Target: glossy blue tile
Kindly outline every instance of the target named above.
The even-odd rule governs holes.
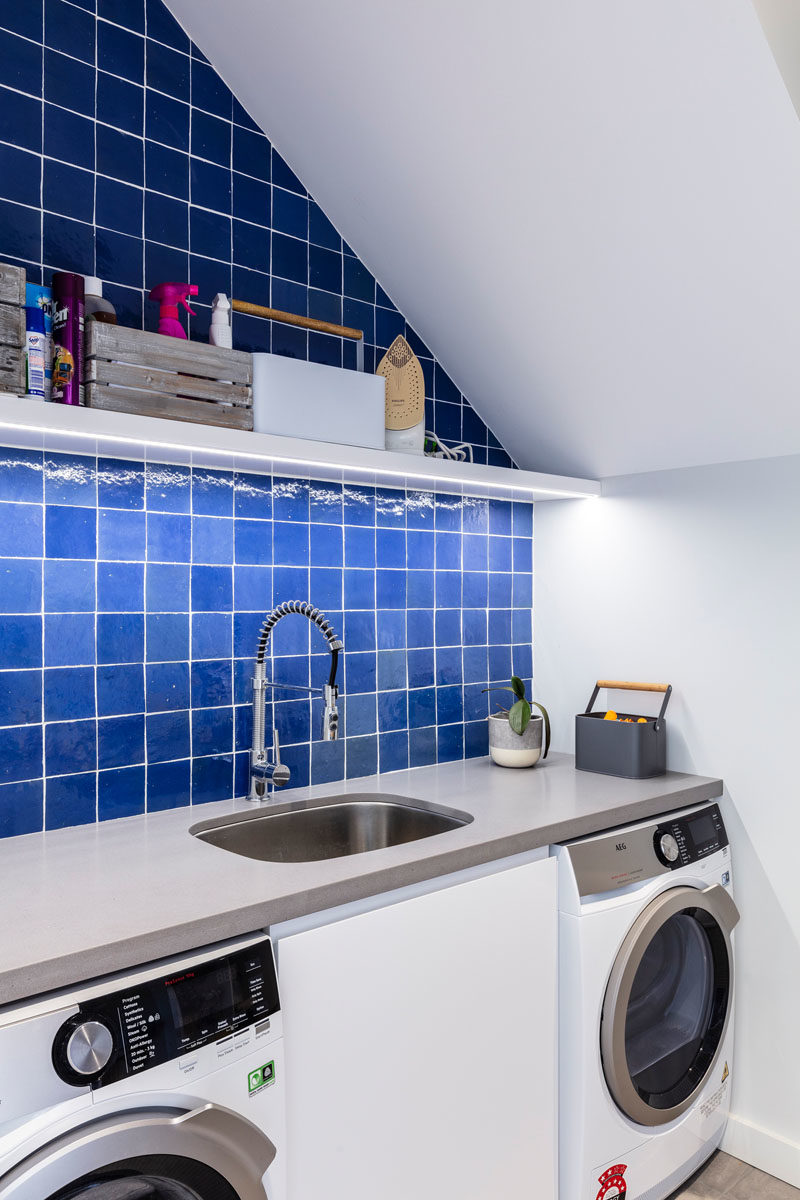
[[[341,525],[323,524],[310,525],[310,560],[313,566],[341,566],[343,561],[343,531]],[[296,528],[292,524],[291,529]]]
[[[532,648],[529,643],[528,645],[520,645],[512,647],[512,669],[514,673],[524,679],[529,678],[532,674]]]
[[[343,513],[345,525],[373,526],[375,522],[375,488],[355,486],[344,486],[343,495]]]
[[[269,564],[272,560],[272,548],[271,544],[272,530],[270,523],[260,520],[236,519],[234,523],[235,549],[235,562],[250,565]]]
[[[437,761],[441,763],[463,758],[463,724],[452,724],[450,725],[442,726],[437,729]]]
[[[432,609],[409,609],[407,613],[407,641],[410,648],[416,648],[434,645],[434,614]]]
[[[273,561],[275,565],[303,566],[309,562],[309,527],[305,524],[286,522],[276,520],[273,524]]]
[[[148,463],[146,467],[145,483],[146,487],[146,507],[150,511],[177,513],[189,513],[191,509],[191,472],[189,468],[177,465]]]
[[[460,572],[442,571],[437,571],[435,579],[436,608],[456,608],[462,605],[462,578]]]
[[[436,649],[436,683],[442,685],[462,683],[462,650],[460,646],[450,646]]]
[[[94,459],[81,455],[56,454],[46,456],[44,464],[44,499],[47,504],[62,505],[78,505],[93,507],[97,504],[97,474]]]
[[[464,647],[462,654],[463,676],[465,683],[475,683],[488,681],[488,649],[485,645]]]
[[[193,763],[192,774],[192,804],[223,801],[233,796],[233,754],[220,755],[196,759]]]
[[[464,757],[469,758],[481,757],[488,755],[488,724],[483,720],[466,723],[464,727]]]
[[[515,643],[530,643],[532,638],[532,614],[530,610],[521,608],[512,610],[512,641]]]
[[[511,643],[511,623],[512,613],[511,609],[494,609],[489,612],[488,619],[488,641],[495,645]]]
[[[465,647],[477,646],[487,644],[487,615],[485,609],[471,609],[465,608],[462,613],[463,643]]]
[[[435,625],[435,637],[437,646],[455,646],[461,644],[461,612],[457,609],[441,609],[436,612]]]
[[[350,738],[346,741],[346,774],[348,778],[355,778],[376,774],[378,766],[378,738],[374,735],[360,737]]]
[[[121,716],[102,719],[98,721],[98,765],[100,769],[128,766],[144,762],[144,738],[145,720],[142,714],[127,716]]]
[[[377,667],[376,653],[371,652],[345,653],[344,659],[345,679],[345,694],[349,695],[361,692],[372,692],[376,691]]]
[[[43,34],[43,0],[30,0],[24,5],[17,5],[9,3],[3,5],[0,11],[0,21],[5,29],[36,41],[41,42]]]
[[[104,122],[118,129],[141,136],[144,128],[144,88],[128,81],[101,71],[97,75],[97,110],[101,115]]]
[[[42,604],[42,560],[32,559],[0,559],[0,613],[40,613]]]
[[[88,770],[95,770],[97,765],[97,723],[93,720],[71,720],[45,725],[45,768],[47,776],[68,774]]]
[[[156,763],[189,757],[191,739],[189,710],[183,710],[148,714],[146,721],[146,747],[148,763]]]
[[[515,537],[513,539],[513,567],[515,572],[532,572],[532,540],[528,537]]]
[[[344,596],[344,608],[349,609],[375,609],[375,572],[367,569],[350,568],[343,571]]]
[[[504,704],[502,691],[498,693],[496,699],[488,692],[486,684],[482,683],[465,683],[463,691],[464,717],[465,721],[472,722],[480,720],[485,720],[490,710],[495,710],[499,704]],[[510,703],[514,699],[509,693],[507,697]]]
[[[10,783],[39,777],[42,772],[42,727],[39,723],[14,727],[0,728],[0,783]]]
[[[251,518],[263,520],[269,520],[272,516],[272,481],[270,477],[246,473],[236,473],[234,483],[234,509],[236,517]]]
[[[349,738],[375,732],[377,727],[377,698],[375,692],[359,694],[348,694],[343,697],[340,706],[340,710],[344,715],[344,735]]]
[[[98,556],[106,560],[133,561],[144,560],[146,547],[146,514],[142,511],[132,511],[121,509],[109,509],[101,508],[98,512]]]
[[[406,611],[400,610],[383,610],[378,614],[377,629],[377,640],[379,649],[400,649],[406,647]]]
[[[192,518],[191,528],[192,546],[192,561],[196,563],[209,564],[230,564],[233,560],[234,521],[230,518],[198,516]]]
[[[145,147],[146,175],[148,187],[188,202],[189,194],[189,155],[161,145],[151,140],[146,140]]]
[[[65,505],[54,505],[48,504],[44,510],[45,518],[45,552],[48,558],[75,559],[94,558],[96,553],[96,528],[97,516],[96,509]],[[41,509],[37,513],[25,514],[21,525],[27,545],[39,547],[34,553],[40,554],[39,531],[41,523]]]
[[[532,575],[529,573],[519,573],[515,571],[513,578],[513,604],[515,608],[531,608],[533,601]]]
[[[190,98],[190,60],[184,55],[162,43],[151,41],[147,47],[146,82],[148,88],[167,96],[184,102],[188,106]],[[162,97],[155,93],[152,98],[156,104]]]
[[[142,613],[100,613],[97,618],[97,664],[125,663],[138,663],[144,660],[144,618]]]
[[[43,499],[43,457],[41,452],[10,448],[0,448],[0,501],[35,502],[41,503]]]
[[[397,528],[378,528],[375,536],[376,550],[376,562],[379,567],[405,569],[406,563],[406,537],[405,530]]]
[[[511,674],[511,646],[489,646],[489,680],[493,683],[505,683],[509,681]]]
[[[315,785],[344,779],[345,763],[345,743],[342,739],[334,742],[314,741],[311,746],[311,783]]]
[[[191,520],[188,516],[147,511],[147,562],[179,563],[191,561]]]
[[[189,49],[189,39],[177,21],[168,10],[162,0],[146,0],[146,10],[147,32],[148,38],[153,39],[187,53]]]
[[[22,615],[3,617],[3,636],[0,640],[0,665],[3,669],[37,667],[42,666],[42,616]]]
[[[434,588],[434,570],[408,570],[406,574],[407,578],[407,605],[409,609],[420,608],[432,608],[434,604],[435,593]]]
[[[194,612],[223,612],[231,610],[233,603],[233,569],[228,566],[193,566],[191,570],[191,590],[192,608]]]
[[[97,607],[99,612],[141,612],[144,606],[144,564],[136,562],[113,563],[101,562],[97,564]]]
[[[225,754],[233,750],[233,710],[229,707],[216,707],[205,709],[194,709],[192,716],[192,753],[195,757],[204,755]]]
[[[236,611],[248,611],[265,612],[271,607],[272,571],[270,567],[242,565],[234,568],[234,602]]]
[[[142,765],[100,771],[98,775],[98,793],[97,800],[98,820],[102,821],[138,815],[145,811],[145,790],[146,768]]]
[[[38,671],[14,671],[0,672],[0,726],[11,726],[29,724],[40,722],[42,718],[42,673]]]
[[[142,188],[144,181],[144,148],[141,139],[123,131],[97,124],[96,129],[96,160],[99,173]]]
[[[519,502],[514,501],[513,506],[513,532],[515,537],[531,537],[533,533],[533,505],[529,503]]]
[[[374,568],[375,564],[375,529],[356,526],[347,526],[344,531],[344,562],[346,567]]]
[[[196,109],[192,116],[191,145],[191,154],[226,167],[231,163],[231,147],[232,127],[230,123]]]
[[[201,109],[230,121],[232,115],[233,97],[230,90],[209,64],[194,59],[191,64],[192,103]]]
[[[406,687],[406,652],[402,650],[387,650],[378,652],[378,686],[381,691]]]
[[[44,672],[44,721],[59,721],[94,717],[96,704],[95,697],[95,671],[93,667],[48,668]],[[36,675],[41,684],[41,677],[37,671]],[[39,706],[40,715],[37,719],[41,719],[41,706]]]
[[[190,652],[190,618],[188,613],[158,613],[146,615],[146,661],[151,662],[171,662],[188,660]]]
[[[66,666],[95,664],[95,618],[93,614],[85,613],[76,614],[47,614],[44,619],[44,660],[46,666]]]
[[[146,573],[146,606],[148,611],[163,612],[190,612],[190,566],[168,563],[148,563]]]
[[[188,708],[190,700],[190,684],[189,663],[179,663],[148,664],[145,669],[146,693],[146,707],[147,713]]]
[[[8,784],[0,787],[0,838],[35,832],[39,832],[43,827],[43,780],[38,779],[25,782]]]
[[[32,504],[4,502],[0,504],[0,556],[15,557],[40,557],[42,553],[42,506]]]
[[[507,537],[489,536],[489,555],[488,562],[489,570],[493,572],[510,572],[512,568],[512,539]]]
[[[93,771],[88,773],[68,774],[55,778],[48,778],[46,782],[45,801],[45,828],[49,830],[84,824],[93,823],[96,819],[96,810],[97,774]]]
[[[435,682],[434,651],[430,647],[420,649],[408,649],[407,655],[408,686],[412,688],[429,687]]]
[[[196,659],[215,659],[232,655],[232,619],[229,613],[212,612],[208,613],[200,612],[192,615],[191,641],[192,657]]]
[[[233,515],[234,475],[230,472],[198,468],[193,471],[192,488],[192,511],[196,516],[229,517]]]
[[[273,516],[276,521],[290,521],[309,522],[309,485],[306,480],[291,478],[276,477],[273,481],[272,495],[273,501]]]
[[[228,658],[218,660],[206,660],[193,663],[191,669],[191,700],[193,707],[200,708],[232,704],[232,678],[231,663]]]
[[[408,693],[408,723],[410,728],[418,728],[436,724],[436,691],[432,686],[423,688],[413,688]]]
[[[415,767],[435,764],[437,752],[436,731],[435,727],[411,729],[409,733],[409,766]]]
[[[385,772],[408,769],[409,764],[409,733],[405,729],[381,734],[379,740],[379,768],[381,772]]]
[[[335,568],[312,568],[310,572],[310,592],[317,606],[327,612],[342,609],[343,585],[343,571]],[[274,599],[278,603],[278,594],[276,586]]]
[[[183,760],[147,766],[147,811],[160,811],[189,805],[191,798],[191,763],[188,758]]]
[[[117,282],[131,286],[141,286],[142,261],[143,192],[140,188],[108,178],[97,176],[95,217],[96,224],[106,231],[112,231],[136,239],[135,247],[120,237],[109,237],[105,231],[97,242],[97,268],[105,270],[104,278],[113,277]]]
[[[111,458],[100,458],[98,461],[97,476],[98,503],[101,508],[139,510],[144,506],[144,468],[142,464]]]
[[[437,725],[446,725],[463,720],[463,701],[462,690],[460,686],[445,686],[436,688]]]
[[[144,667],[140,664],[101,666],[96,670],[97,710],[99,716],[107,716],[142,712],[145,706],[144,691]]]
[[[403,688],[392,691],[382,691],[378,693],[378,728],[380,732],[408,728],[408,694]]]

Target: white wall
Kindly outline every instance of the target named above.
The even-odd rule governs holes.
[[[597,677],[669,681],[675,688],[668,717],[670,768],[722,776],[727,786],[723,810],[731,837],[737,898],[743,915],[737,934],[737,1046],[733,1068],[733,1115],[725,1148],[800,1187],[800,670],[800,457],[795,456],[610,479],[604,499],[538,504],[535,531],[535,695],[551,709],[555,749],[573,750],[573,715],[584,708]]]

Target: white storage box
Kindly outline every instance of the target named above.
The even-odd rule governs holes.
[[[258,432],[380,449],[385,449],[385,382],[382,377],[266,353],[253,353],[253,402],[254,430]]]

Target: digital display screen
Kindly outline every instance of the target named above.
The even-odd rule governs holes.
[[[699,848],[717,839],[717,831],[713,817],[709,814],[703,814],[687,822],[687,830],[689,837],[695,848]]]
[[[235,1015],[247,1009],[250,1001],[250,992],[246,987],[241,973],[233,968],[229,960],[192,971],[165,982],[174,1027],[179,1036],[195,1036],[202,1030],[217,1027],[232,1020]]]

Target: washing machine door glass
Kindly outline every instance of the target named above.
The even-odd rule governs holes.
[[[604,1073],[612,1095],[623,1112],[637,1123],[651,1126],[669,1122],[689,1108],[714,1066],[728,1022],[732,995],[733,962],[730,933],[739,916],[728,893],[718,886],[705,890],[682,886],[663,893],[641,913],[625,940],[610,975],[602,1016],[601,1047]]]
[[[54,1195],[50,1200],[240,1200],[239,1196],[218,1173],[202,1164],[170,1156],[126,1160],[77,1181]]]

